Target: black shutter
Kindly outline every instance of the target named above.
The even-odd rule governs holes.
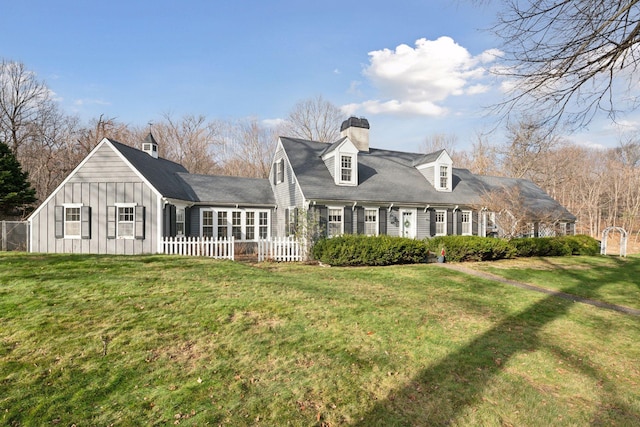
[[[54,224],[55,234],[55,238],[64,238],[64,206],[54,206],[54,218],[55,226]]]
[[[145,239],[145,206],[135,206],[135,238],[139,240]]]
[[[447,227],[446,234],[448,235],[452,235],[453,233],[453,211],[449,209],[446,213],[447,223]]]
[[[294,217],[293,218],[293,227],[292,234],[296,234],[298,231],[298,222],[299,210],[297,207],[293,209],[293,213]]]
[[[322,236],[327,236],[328,234],[328,208],[325,206],[320,206],[319,208],[318,206],[319,216],[319,229]]]
[[[436,211],[432,209],[430,211],[429,209],[430,226],[429,233],[431,237],[435,236],[436,234]]]
[[[175,205],[169,205],[169,209],[170,225],[169,231],[171,236],[176,236],[177,232],[177,222],[176,224],[177,216],[177,209]]]
[[[116,222],[117,210],[116,206],[107,206],[107,239],[116,239]]]
[[[352,208],[348,207],[345,207],[344,210],[343,218],[344,224],[344,233],[347,234],[353,234],[353,212]]]
[[[458,211],[455,212],[456,224],[456,233],[457,235],[461,235],[462,233],[462,212],[458,210]]]
[[[163,236],[166,237],[172,236],[171,231],[171,215],[170,211],[172,205],[167,204],[164,208],[163,213]]]
[[[272,174],[273,183],[274,185],[278,183],[277,163],[278,162],[275,162],[273,163],[272,172],[273,176]]]
[[[359,234],[364,234],[365,230],[365,211],[364,207],[357,207],[356,210],[356,233]]]
[[[81,239],[91,239],[91,206],[81,206]]]
[[[378,217],[379,225],[379,235],[386,235],[387,233],[387,212],[386,208],[379,208],[379,219]]]
[[[186,207],[184,211],[184,222],[185,220],[184,227],[184,235],[186,236],[190,236],[191,234],[191,228],[190,230],[191,223],[191,219],[190,217],[191,213],[191,209],[187,207]]]
[[[284,182],[284,159],[281,159],[280,162],[280,167],[279,171],[278,182]]]

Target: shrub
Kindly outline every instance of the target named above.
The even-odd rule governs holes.
[[[321,239],[314,246],[312,252],[314,259],[334,266],[377,266],[426,262],[428,254],[427,247],[423,241],[398,237],[384,236],[343,235],[337,237]]]
[[[545,256],[567,256],[572,254],[572,248],[564,239],[557,237],[544,237],[536,238],[533,237],[529,238],[516,238],[509,240],[513,244],[517,251],[517,256],[522,257]]]
[[[509,258],[513,258],[516,253],[515,249],[507,240],[489,237],[469,236],[439,236],[427,240],[427,245],[429,250],[439,255],[442,248],[445,248],[447,260],[459,262],[462,261],[480,261],[495,260]]]
[[[572,236],[567,236],[559,237],[562,241],[566,243],[571,249],[573,255],[578,255],[589,256],[596,255],[600,253],[600,241],[592,237],[585,235],[576,235]]]

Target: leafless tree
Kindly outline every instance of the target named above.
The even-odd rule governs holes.
[[[503,40],[502,53],[503,66],[495,71],[509,79],[510,94],[508,100],[500,106],[508,112],[515,108],[521,110],[525,109],[541,119],[543,123],[553,126],[564,123],[574,128],[587,124],[598,111],[603,111],[615,119],[616,113],[636,108],[638,104],[637,85],[639,80],[637,71],[639,59],[637,45],[640,41],[640,0],[500,0],[502,7],[494,31]]]
[[[204,115],[187,115],[177,119],[167,112],[163,117],[163,121],[153,124],[152,133],[158,142],[161,156],[181,164],[191,173],[202,174],[211,174],[217,172],[219,165],[215,158],[217,149],[221,146],[219,123],[214,121],[208,121]]]
[[[468,169],[475,174],[498,176],[502,174],[499,168],[498,159],[498,150],[496,146],[487,141],[484,135],[478,133],[476,142],[473,142],[471,150],[457,152],[454,159],[455,166]]]
[[[419,147],[419,151],[425,153],[433,153],[442,149],[446,150],[450,156],[454,157],[456,153],[456,148],[458,141],[457,135],[453,134],[439,133],[435,133],[425,138],[423,142]]]
[[[53,107],[50,92],[46,85],[37,79],[35,74],[27,69],[23,63],[2,59],[0,63],[0,136],[9,146],[14,154],[18,155],[20,148],[29,137],[30,124]]]
[[[319,95],[318,97],[304,100],[297,103],[290,112],[285,122],[279,130],[280,134],[284,136],[323,142],[333,142],[339,139],[340,135],[340,127],[345,117],[341,110],[336,106]]]

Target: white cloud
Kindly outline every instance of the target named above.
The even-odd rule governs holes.
[[[266,119],[262,120],[262,122],[266,127],[271,128],[277,128],[281,125],[287,122],[286,121],[285,119],[277,118],[275,119]]]
[[[77,99],[73,102],[75,106],[98,105],[106,106],[111,105],[111,103],[100,99]]]
[[[487,65],[502,54],[498,49],[487,50],[476,56],[472,56],[465,48],[459,45],[450,37],[441,37],[436,40],[418,39],[414,48],[402,43],[393,50],[387,49],[369,52],[370,62],[363,73],[377,90],[384,101],[371,100],[358,104],[350,104],[344,108],[353,112],[360,110],[373,114],[394,113],[401,114],[405,113],[429,116],[440,116],[448,113],[448,109],[441,105],[450,96],[471,96],[486,92],[491,88],[482,82],[487,78]]]

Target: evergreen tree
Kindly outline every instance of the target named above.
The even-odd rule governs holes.
[[[0,141],[0,217],[6,217],[16,215],[21,209],[24,213],[24,210],[36,202],[35,191],[31,186],[28,180],[28,173],[23,172],[20,164],[11,150],[4,142]]]

